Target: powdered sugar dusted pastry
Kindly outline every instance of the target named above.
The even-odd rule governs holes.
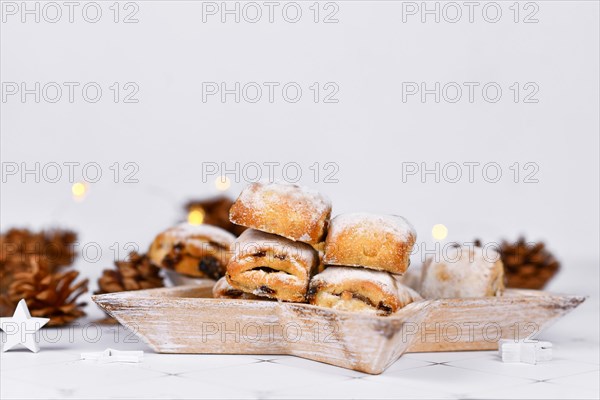
[[[226,276],[230,285],[237,289],[259,296],[294,302],[304,302],[310,278],[314,273],[318,263],[318,256],[316,251],[308,244],[292,241],[282,237],[248,228],[233,244],[234,255],[228,265]]]
[[[317,243],[324,237],[327,223],[331,213],[331,204],[328,199],[314,190],[296,185],[281,183],[253,183],[244,189],[230,209],[230,219],[233,223],[262,231],[279,235],[295,241],[310,243]]]
[[[322,273],[315,275],[311,281],[308,297],[311,304],[346,311],[354,311],[380,315],[388,315],[414,301],[419,296],[411,289],[398,283],[391,274],[384,271],[375,271],[362,268],[338,266],[340,267],[327,267]]]
[[[159,234],[152,243],[148,254],[152,263],[160,267],[170,269],[187,276],[213,279],[217,280],[224,275],[226,266],[231,255],[229,249],[236,237],[222,228],[209,225],[193,225],[186,223],[182,223]]]
[[[231,286],[227,281],[225,277],[221,277],[216,283],[213,287],[213,298],[235,299],[239,299],[254,300],[261,298],[250,293],[246,293],[242,291]]]
[[[451,247],[438,262],[432,257],[428,258],[423,265],[420,292],[426,298],[460,298],[494,296],[501,295],[504,289],[503,278],[503,265],[497,252],[491,249],[483,249],[479,247],[463,247]]]
[[[378,215],[366,213],[351,213],[338,215],[331,220],[325,246],[324,263],[328,265],[362,266],[367,268],[387,271],[393,273],[403,273],[409,266],[409,257],[416,239],[416,232],[410,223],[402,217],[389,215]]]

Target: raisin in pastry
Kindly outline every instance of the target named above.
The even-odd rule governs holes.
[[[152,263],[160,267],[169,269],[190,277],[205,278],[217,280],[224,275],[226,266],[231,256],[230,247],[236,237],[222,228],[209,225],[193,225],[186,223],[182,223],[159,234],[155,239],[150,247],[148,254]]]
[[[371,270],[354,267],[335,266],[326,268],[322,273],[315,275],[311,281],[308,296],[309,302],[314,305],[345,311],[359,312],[384,316],[391,314],[415,300],[421,297],[411,289],[397,282],[395,278],[388,272]]]
[[[258,296],[293,302],[304,302],[310,279],[318,264],[318,254],[310,245],[252,229],[248,229],[237,239],[232,248],[234,254],[227,267],[226,277],[231,286],[244,292]]]
[[[242,291],[231,286],[227,281],[225,277],[220,278],[213,287],[213,298],[222,299],[235,299],[254,300],[261,299],[261,298],[250,293],[246,293]]]

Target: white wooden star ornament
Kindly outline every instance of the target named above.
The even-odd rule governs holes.
[[[6,338],[2,350],[3,352],[9,350],[20,343],[33,352],[37,352],[40,350],[38,342],[36,340],[36,332],[51,320],[48,318],[35,318],[31,316],[26,303],[24,299],[20,300],[12,317],[6,317],[0,318],[0,329],[6,333]]]

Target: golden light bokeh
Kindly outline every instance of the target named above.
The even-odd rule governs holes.
[[[188,213],[188,222],[192,225],[200,225],[203,223],[205,215],[205,211],[201,208],[197,208],[192,210]]]
[[[448,229],[445,225],[441,224],[437,224],[432,227],[432,235],[435,240],[442,240],[446,238],[448,234]]]
[[[230,188],[231,184],[231,182],[229,178],[225,176],[221,176],[216,178],[215,183],[216,188],[220,191],[225,191]]]
[[[76,182],[72,185],[71,190],[74,199],[77,200],[82,200],[88,192],[88,188],[86,184],[82,182]]]

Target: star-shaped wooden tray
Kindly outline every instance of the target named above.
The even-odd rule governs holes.
[[[212,298],[212,280],[198,285],[124,292],[92,296],[93,300],[103,309],[160,353],[233,354],[278,354],[293,355],[372,374],[379,374],[406,352],[448,351],[497,349],[497,340],[531,338],[584,301],[585,297],[553,294],[541,291],[508,289],[502,297],[426,300],[412,303],[390,316],[382,317],[341,311],[304,304],[269,301],[216,299]]]

